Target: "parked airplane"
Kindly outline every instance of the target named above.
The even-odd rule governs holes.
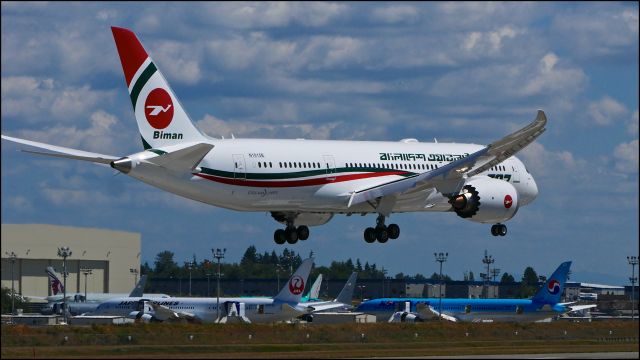
[[[85,298],[85,293],[67,293],[67,301],[80,302],[101,302],[114,297],[138,297],[143,296],[168,297],[168,294],[143,294],[143,290],[146,283],[146,275],[142,275],[137,283],[130,293],[87,293]],[[25,298],[30,299],[45,300],[50,303],[61,303],[64,296],[64,285],[57,275],[55,270],[52,266],[48,266],[45,271],[49,278],[49,283],[53,294],[45,297],[29,296],[25,296]]]
[[[301,318],[311,322],[314,314],[319,312],[334,311],[347,311],[353,309],[352,300],[357,277],[357,272],[352,272],[352,273],[345,284],[343,288],[336,298],[330,301],[313,301],[301,303],[298,306],[305,306],[309,310],[309,314],[303,315]]]
[[[561,264],[531,299],[477,299],[455,298],[385,298],[369,300],[360,304],[355,310],[373,314],[391,321],[423,321],[440,314],[438,309],[442,309],[442,318],[451,321],[489,322],[500,321],[537,321],[554,317],[569,312],[578,311],[596,307],[596,305],[571,305],[576,302],[559,303],[571,263],[570,261]]]
[[[308,258],[303,262],[277,295],[272,298],[251,297],[191,298],[178,297],[162,298],[147,297],[129,298],[115,298],[101,303],[91,315],[129,316],[146,322],[157,321],[169,321],[182,320],[198,322],[216,322],[218,314],[222,317],[228,314],[232,308],[239,308],[237,312],[251,322],[273,322],[289,320],[313,311],[305,306],[298,306],[305,288],[314,258]],[[218,313],[218,302],[220,306]]]
[[[475,222],[492,224],[491,234],[505,236],[508,228],[502,223],[512,218],[520,207],[531,203],[538,194],[536,182],[523,163],[513,155],[528,145],[544,132],[547,119],[543,111],[539,110],[534,121],[521,129],[486,146],[457,143],[422,143],[413,138],[397,142],[246,139],[213,139],[196,128],[167,82],[132,31],[117,27],[111,27],[120,58],[143,145],[144,151],[122,157],[89,152],[1,135],[3,139],[47,150],[49,152],[27,151],[31,153],[86,161],[106,165],[143,182],[178,195],[215,206],[241,211],[265,211],[286,228],[274,231],[274,241],[279,244],[292,243],[309,238],[309,227],[325,224],[336,214],[377,214],[375,226],[364,229],[365,242],[382,242],[400,237],[400,227],[396,224],[386,225],[386,220],[392,213],[425,211],[454,212],[459,217]]]

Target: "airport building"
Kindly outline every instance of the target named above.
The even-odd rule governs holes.
[[[66,260],[68,275],[66,281],[67,293],[84,293],[86,280],[86,291],[98,293],[108,292],[119,293],[129,293],[133,287],[140,268],[141,242],[141,235],[137,233],[99,229],[37,224],[1,224],[1,246],[2,250],[1,275],[2,286],[10,289],[12,285],[12,263],[9,256],[13,252],[16,256],[13,265],[13,275],[15,291],[21,295],[42,297],[52,295],[48,277],[45,271],[46,267],[53,266],[62,281],[63,262],[58,253],[59,247],[69,247],[71,254]],[[79,270],[84,268],[91,269],[91,274],[85,275]]]

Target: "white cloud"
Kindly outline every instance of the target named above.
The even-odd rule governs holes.
[[[568,174],[572,173],[575,177],[575,172],[582,169],[586,163],[584,160],[576,159],[572,153],[566,150],[554,152],[548,150],[541,144],[537,142],[533,142],[517,154],[522,157],[524,162],[531,173],[536,177],[552,177],[557,178],[563,176],[558,173]]]
[[[113,101],[114,91],[94,90],[87,84],[79,87],[64,85],[50,78],[40,78],[23,76],[15,77],[2,77],[2,96],[3,110],[7,116],[21,117],[23,121],[30,123],[51,123],[51,118],[65,122],[69,122],[84,116],[97,106],[109,106]]]
[[[637,139],[627,143],[621,143],[614,149],[615,169],[623,173],[638,173],[639,163],[639,142]]]
[[[119,125],[118,119],[113,115],[99,109],[90,116],[90,126],[87,128],[78,128],[75,126],[67,126],[57,125],[52,127],[39,130],[23,130],[18,132],[19,137],[41,142],[95,152],[102,153],[106,152],[106,155],[118,155],[124,147],[120,145],[123,140],[119,135],[121,132],[116,130]]]
[[[412,6],[406,5],[391,5],[393,6],[378,7],[373,10],[371,14],[371,17],[374,21],[388,24],[407,23],[412,23],[416,21],[419,17],[419,13],[418,9]]]
[[[587,76],[582,69],[559,65],[559,57],[550,51],[539,60],[537,71],[533,71],[533,76],[529,76],[525,75],[526,85],[518,92],[525,96],[534,95],[544,93],[554,93],[567,92],[574,93],[583,88],[587,81]]]
[[[491,55],[499,53],[503,46],[505,40],[513,39],[518,35],[524,31],[522,30],[516,29],[508,25],[492,31],[482,32],[474,31],[467,34],[462,41],[462,49],[467,52],[476,56]]]
[[[628,114],[628,109],[622,104],[609,96],[605,96],[598,101],[592,102],[588,105],[589,115],[594,123],[597,125],[606,126],[612,124],[618,120],[622,120],[623,117]]]
[[[167,76],[177,83],[182,83],[192,85],[200,81],[202,77],[202,73],[200,65],[200,51],[196,44],[190,43],[186,44],[170,41],[164,41],[154,45],[152,55],[162,72],[167,74]]]
[[[639,111],[636,109],[632,115],[630,121],[630,122],[627,128],[627,132],[632,135],[638,135],[639,121]]]
[[[331,132],[339,125],[336,123],[328,123],[317,125],[306,123],[285,124],[275,125],[262,122],[246,121],[235,120],[231,121],[226,121],[207,114],[200,120],[195,123],[197,127],[210,136],[230,138],[232,134],[236,137],[251,138],[286,138],[291,139],[298,138],[317,139],[331,139]]]

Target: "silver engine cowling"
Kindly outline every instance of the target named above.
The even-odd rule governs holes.
[[[508,220],[514,216],[518,209],[519,205],[517,191],[514,186],[505,181],[482,176],[472,178],[467,181],[458,195],[451,197],[449,202],[458,216],[471,221],[483,223],[499,223]]]

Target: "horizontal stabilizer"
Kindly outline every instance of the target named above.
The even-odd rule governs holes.
[[[154,158],[148,159],[149,162],[162,167],[179,172],[184,171],[193,171],[211,149],[213,149],[214,145],[204,143],[200,143],[179,150],[164,154]]]
[[[459,320],[455,317],[444,313],[439,313],[433,306],[429,306],[429,310],[434,314],[439,317],[441,317],[446,320],[453,322],[457,322]]]
[[[1,138],[10,141],[35,147],[56,152],[54,153],[25,150],[22,151],[35,154],[56,157],[66,158],[91,162],[108,165],[110,162],[118,159],[118,157],[89,152],[63,147],[43,143],[27,140],[2,135]]]

